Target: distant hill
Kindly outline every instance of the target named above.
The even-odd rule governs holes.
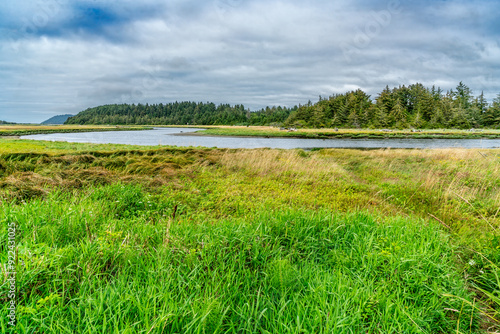
[[[66,114],[64,115],[60,115],[52,117],[49,119],[41,123],[41,124],[48,125],[55,125],[64,124],[68,118],[73,116],[75,116],[70,114]]]
[[[0,120],[0,125],[12,124],[16,124],[17,123],[9,122],[8,122]]]

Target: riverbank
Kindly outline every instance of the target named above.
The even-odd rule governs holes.
[[[500,130],[476,130],[472,131],[447,129],[443,130],[400,130],[380,129],[376,130],[364,129],[300,129],[296,129],[292,130],[273,127],[219,127],[207,129],[198,134],[217,135],[279,137],[301,138],[322,139],[346,138],[353,139],[379,139],[402,138],[431,139],[473,139],[490,138],[488,139],[500,138]]]
[[[0,220],[18,224],[18,320],[26,331],[53,331],[104,332],[116,330],[190,332],[264,331],[285,332],[298,326],[307,332],[444,332],[482,333],[498,329],[498,285],[500,205],[500,150],[437,149],[433,150],[332,150],[212,149],[57,143],[0,139]],[[0,243],[6,243],[8,224],[1,224]],[[9,332],[2,321],[2,332]]]
[[[425,139],[495,139],[500,138],[500,130],[492,129],[480,129],[462,130],[452,129],[422,130],[364,129],[287,129],[275,127],[263,126],[223,126],[171,125],[137,126],[97,126],[75,125],[56,125],[52,126],[32,125],[0,125],[0,136],[5,137],[17,137],[25,135],[38,134],[63,133],[93,132],[98,131],[121,131],[144,130],[166,127],[185,128],[201,128],[198,132],[185,133],[177,135],[202,136],[226,136],[248,138],[248,137],[281,138],[328,139],[344,138],[349,139],[402,139],[406,138]]]
[[[462,130],[450,129],[428,130],[414,130],[368,129],[293,129],[293,130],[275,127],[263,126],[190,126],[174,126],[177,127],[185,127],[194,128],[198,127],[203,130],[188,135],[201,135],[247,137],[272,137],[295,138],[320,139],[333,139],[337,138],[356,139],[400,139],[405,138],[428,139],[493,139],[500,138],[500,130],[492,129],[482,129]]]
[[[363,149],[391,148],[412,149],[448,148],[489,149],[500,148],[500,139],[428,139],[408,138],[400,139],[394,138],[358,139],[341,138],[337,139],[292,138],[270,137],[240,136],[196,135],[190,135],[197,132],[197,128],[175,128],[165,127],[147,131],[133,131],[117,133],[112,131],[105,133],[63,134],[59,133],[53,134],[22,136],[22,139],[49,141],[56,141],[123,144],[149,146],[168,145],[182,147],[197,147],[240,148],[244,149],[259,148],[293,149],[301,148],[306,150],[324,148],[340,148]]]
[[[109,131],[121,131],[144,130],[152,129],[154,127],[146,126],[96,126],[74,125],[48,125],[50,126],[42,125],[0,125],[0,137],[18,137],[26,135],[60,133],[77,133],[86,132]]]

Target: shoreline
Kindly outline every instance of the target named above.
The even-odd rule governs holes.
[[[5,128],[0,127],[0,138],[8,138],[13,139],[21,137],[19,136],[34,135],[48,134],[61,133],[78,133],[95,132],[118,131],[138,131],[151,130],[154,128],[151,126],[147,126],[139,127],[141,126],[127,127],[99,127],[97,126],[93,128],[92,127],[84,128],[74,128],[51,126],[44,128],[37,128],[36,126],[32,126],[26,127],[18,126],[18,128],[15,127]]]
[[[358,134],[354,133],[344,133],[328,135],[324,134],[308,133],[301,133],[286,135],[273,132],[267,133],[260,133],[238,134],[229,132],[225,133],[206,133],[207,130],[201,130],[196,132],[191,132],[172,134],[175,136],[186,136],[209,137],[221,137],[244,138],[268,138],[312,139],[378,139],[382,140],[393,139],[471,139],[500,139],[500,134],[480,135],[452,134],[436,133],[438,134],[424,134],[396,133],[392,135],[372,133],[362,133]],[[212,129],[208,129],[209,132]]]
[[[82,128],[78,126],[51,126],[46,128],[28,127],[24,127],[20,126],[16,127],[0,128],[0,138],[18,139],[22,136],[29,135],[61,133],[71,133],[117,131],[137,131],[172,128],[199,128],[194,132],[176,133],[171,135],[178,136],[252,138],[267,138],[320,139],[368,139],[379,140],[402,139],[454,139],[458,140],[465,139],[500,139],[500,130],[493,129],[485,130],[482,129],[473,131],[467,130],[444,129],[436,130],[419,130],[415,131],[407,130],[377,129],[340,129],[336,130],[332,129],[298,129],[293,131],[285,130],[280,130],[274,127],[264,126],[193,126],[159,125],[161,126],[133,126],[129,127],[121,126],[108,126],[110,127],[91,126]]]

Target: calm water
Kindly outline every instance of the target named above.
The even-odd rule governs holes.
[[[306,149],[313,148],[440,148],[451,148],[455,147],[468,148],[500,148],[500,139],[312,139],[243,137],[194,136],[188,134],[201,129],[187,128],[159,128],[154,130],[134,131],[118,131],[75,133],[63,133],[21,136],[26,139],[53,141],[61,141],[85,143],[101,143],[126,144],[152,146],[157,145],[192,146],[227,148],[281,148],[285,149],[302,148]]]

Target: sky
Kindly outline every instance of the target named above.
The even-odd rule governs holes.
[[[375,98],[387,84],[390,88],[419,82],[428,87],[435,85],[445,90],[454,89],[461,80],[478,96],[482,90],[490,103],[500,91],[500,0],[471,1],[351,0],[347,1],[315,0],[113,0],[1,0],[0,5],[0,120],[25,123],[38,123],[56,115],[77,113],[87,108],[105,104],[124,103],[161,103],[187,101],[241,104],[252,110],[275,105],[292,106],[318,100],[319,95],[324,97],[360,88]]]

